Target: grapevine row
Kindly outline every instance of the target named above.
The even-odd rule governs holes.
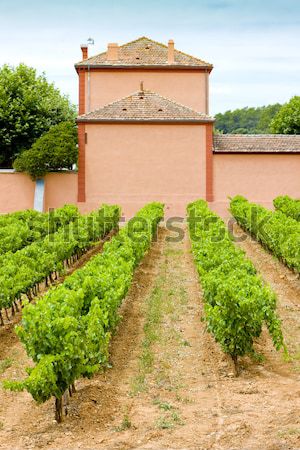
[[[296,199],[293,199],[286,195],[287,196],[280,196],[274,199],[273,202],[275,209],[282,212],[283,213],[287,216],[292,218],[300,222],[300,200]]]
[[[244,252],[236,247],[223,221],[209,209],[205,201],[199,200],[188,205],[188,221],[193,255],[203,290],[205,303],[205,318],[208,330],[212,333],[216,341],[220,344],[223,351],[231,356],[238,372],[237,357],[255,354],[253,344],[255,339],[260,336],[263,324],[267,326],[277,351],[284,345],[280,322],[276,313],[276,295],[262,280],[257,274],[252,262],[246,258]]]
[[[57,232],[46,236],[44,239],[33,243],[14,253],[8,253],[0,257],[0,323],[3,324],[1,309],[5,309],[6,314],[9,319],[7,309],[11,306],[13,315],[16,308],[18,311],[18,300],[21,300],[22,295],[25,293],[30,301],[38,292],[41,283],[45,281],[46,285],[52,282],[54,277],[63,272],[66,262],[69,263],[72,257],[76,259],[88,249],[93,242],[102,238],[118,224],[120,213],[119,207],[105,205],[97,211],[85,216],[77,216],[77,220],[74,220],[64,227],[60,227]]]
[[[77,207],[72,205],[65,205],[64,207],[55,210],[49,213],[39,213],[32,210],[20,211],[16,213],[0,216],[0,256],[8,252],[14,252],[32,243],[41,239],[50,233],[57,231],[60,227],[65,225],[74,220],[79,214]]]
[[[51,290],[35,304],[29,304],[24,308],[22,323],[16,330],[28,353],[35,363],[33,368],[28,369],[28,377],[22,382],[6,382],[5,386],[13,390],[27,390],[39,404],[55,396],[56,419],[59,423],[62,419],[63,394],[68,390],[72,392],[71,387],[80,376],[90,377],[97,371],[108,363],[108,348],[112,333],[119,319],[118,308],[130,286],[135,268],[144,256],[155,234],[159,222],[163,216],[163,205],[159,203],[151,203],[142,208],[117,235],[104,245],[102,253],[92,258],[83,268],[76,271],[66,279],[64,283]]]
[[[242,228],[246,230],[260,242],[278,258],[284,262],[289,267],[300,273],[300,223],[280,211],[271,211],[257,204],[248,202],[244,197],[236,196],[231,201],[230,206],[230,210],[233,215]]]

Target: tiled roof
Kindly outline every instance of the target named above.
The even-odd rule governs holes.
[[[289,135],[273,134],[259,135],[255,134],[251,135],[237,134],[221,134],[214,136],[214,152],[217,153],[300,153],[300,135]]]
[[[150,39],[146,37],[141,37],[141,38],[118,47],[118,60],[115,61],[107,60],[106,52],[97,55],[89,58],[76,64],[75,67],[86,66],[92,67],[97,66],[107,67],[108,66],[126,66],[169,66],[168,61],[168,46]],[[174,52],[174,62],[172,66],[204,67],[211,70],[213,66],[206,62],[175,49]]]
[[[154,121],[158,122],[171,121],[202,122],[210,122],[215,120],[213,118],[203,113],[197,112],[187,107],[166,98],[156,93],[146,90],[136,92],[126,97],[109,104],[95,111],[79,116],[77,120],[80,122],[92,121],[101,122],[111,121],[126,122],[126,121],[133,122]]]

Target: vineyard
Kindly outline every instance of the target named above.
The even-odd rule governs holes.
[[[277,257],[281,259],[287,266],[300,272],[300,223],[295,220],[297,205],[297,201],[281,198],[274,199],[274,206],[278,209],[274,212],[256,204],[250,203],[243,197],[237,196],[231,200],[230,211],[241,226],[251,234]]]
[[[263,444],[262,448],[299,448],[299,402],[295,389],[299,384],[300,217],[299,200],[283,196],[274,199],[274,210],[269,210],[238,195],[230,200],[230,212],[236,221],[234,233],[203,199],[187,205],[186,226],[181,227],[183,239],[174,239],[174,229],[164,222],[164,205],[157,202],[147,204],[124,225],[119,227],[121,211],[118,205],[104,205],[83,216],[76,207],[69,205],[48,213],[25,211],[0,216],[0,334],[1,368],[0,448],[193,448],[256,449],[258,440]]]
[[[190,235],[192,239],[192,249],[204,292],[205,308],[205,319],[208,325],[208,330],[212,332],[217,342],[219,342],[224,352],[228,353],[233,359],[237,374],[238,370],[237,358],[246,354],[255,354],[253,345],[254,339],[261,335],[263,322],[267,326],[277,351],[283,346],[283,338],[279,319],[276,313],[276,297],[274,293],[257,275],[256,270],[251,261],[247,260],[243,252],[235,246],[223,221],[216,215],[210,211],[206,203],[200,200],[188,206]],[[194,220],[200,217],[202,222]]]

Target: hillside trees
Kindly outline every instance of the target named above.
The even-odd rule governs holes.
[[[270,133],[270,125],[271,121],[280,109],[282,105],[278,104],[275,104],[261,107],[253,108],[247,107],[240,109],[226,111],[224,114],[220,113],[215,115],[216,119],[216,131],[226,134],[232,133],[235,134],[263,134]]]

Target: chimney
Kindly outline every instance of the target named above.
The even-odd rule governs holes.
[[[168,64],[174,64],[174,41],[170,39],[168,42]]]
[[[107,53],[107,60],[110,61],[114,61],[118,60],[118,44],[116,43],[110,43],[108,44]]]
[[[88,57],[88,45],[86,44],[82,44],[81,46],[82,56],[82,60],[86,60]]]

